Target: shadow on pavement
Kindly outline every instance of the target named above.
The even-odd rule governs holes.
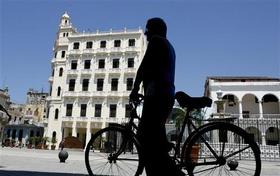
[[[26,171],[16,171],[4,170],[0,170],[0,176],[88,176],[84,174],[79,174],[63,173],[58,173],[46,172],[42,172]]]

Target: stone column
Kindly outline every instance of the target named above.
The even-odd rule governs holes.
[[[263,119],[263,110],[262,101],[257,102],[259,103],[259,115],[260,113],[259,119]]]
[[[266,145],[266,138],[265,140],[266,134],[265,133],[261,133],[262,135],[262,145]]]
[[[239,107],[239,119],[243,119],[243,116],[242,111],[243,113],[242,106],[242,101],[238,101]]]
[[[87,122],[86,135],[86,145],[87,145],[89,141],[91,138],[91,122]],[[86,147],[87,146],[85,146],[85,147]]]
[[[74,121],[72,127],[72,135],[73,137],[77,137],[77,132],[76,125],[76,121]]]
[[[278,114],[280,114],[280,101],[279,99],[278,106]]]

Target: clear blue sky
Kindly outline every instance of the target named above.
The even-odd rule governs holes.
[[[144,27],[147,19],[154,16],[162,17],[168,24],[168,38],[173,44],[177,54],[176,73],[176,89],[185,91],[194,96],[199,96],[203,94],[205,81],[207,76],[261,76],[280,77],[280,0],[153,0],[132,0],[128,1],[120,0],[81,0],[77,1],[69,0],[1,0],[0,5],[0,89],[8,85],[12,101],[19,103],[25,103],[27,88],[49,91],[48,79],[51,74],[51,66],[52,50],[60,18],[64,11],[68,12],[75,27],[80,31],[89,29],[93,31],[97,29],[101,30],[132,28]]]

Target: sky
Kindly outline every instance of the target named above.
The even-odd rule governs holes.
[[[127,28],[131,29],[144,28],[147,20],[152,17],[162,17],[168,25],[168,38],[175,48],[176,54],[176,76],[175,83],[177,91],[182,90],[192,96],[202,96],[204,92],[204,84],[208,76],[264,76],[280,78],[280,0],[274,0],[117,0],[52,0],[0,0],[0,89],[8,86],[11,100],[16,103],[25,103],[27,90],[31,88],[48,92],[50,87],[48,80],[51,74],[51,60],[53,56],[52,51],[60,18],[66,10],[70,16],[72,24],[80,31],[107,31],[111,29],[115,30]]]

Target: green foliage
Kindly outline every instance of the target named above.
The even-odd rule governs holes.
[[[51,142],[53,145],[57,143],[57,141],[56,137],[52,137]]]
[[[204,111],[201,109],[197,110],[195,110],[191,113],[192,117],[196,120],[198,126],[201,126],[203,120],[205,116],[205,111]]]
[[[36,138],[34,137],[29,137],[28,140],[29,144],[35,144]]]
[[[171,122],[175,123],[176,128],[179,128],[183,122],[183,121],[185,117],[185,113],[186,113],[184,109],[178,107],[174,107],[176,108],[173,108],[169,118]]]

